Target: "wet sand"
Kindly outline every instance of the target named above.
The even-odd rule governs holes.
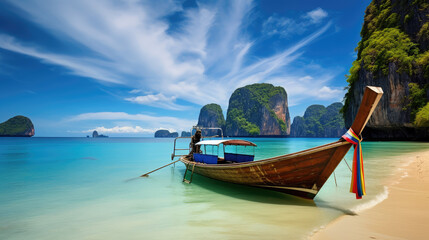
[[[388,186],[389,194],[387,199],[374,207],[363,211],[354,216],[343,216],[329,224],[314,234],[310,239],[415,239],[429,239],[429,150],[398,156],[402,161],[405,158],[411,162],[404,170],[399,172],[392,181],[392,185]],[[405,177],[401,179],[405,175]]]

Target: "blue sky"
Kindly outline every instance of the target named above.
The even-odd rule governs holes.
[[[338,1],[172,1],[140,1],[136,0],[118,1],[88,1],[84,0],[64,1],[49,0],[37,1],[7,1],[0,1],[0,123],[15,115],[24,115],[31,118],[36,128],[36,136],[85,136],[94,129],[111,136],[152,136],[157,129],[186,130],[196,124],[200,108],[205,104],[214,103],[221,105],[226,115],[229,97],[235,89],[253,83],[269,83],[284,87],[287,91],[291,118],[303,114],[308,105],[317,104],[327,105],[333,102],[342,100],[346,83],[345,77],[356,55],[354,49],[359,41],[364,12],[370,0]]]

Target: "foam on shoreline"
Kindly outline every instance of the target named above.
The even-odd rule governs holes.
[[[362,204],[360,204],[352,208],[351,207],[351,211],[356,212],[354,213],[359,213],[366,210],[370,209],[374,207],[380,203],[388,198],[389,194],[389,188],[386,186],[384,186],[384,188],[383,192],[380,193],[375,196],[375,198],[369,201]]]
[[[412,234],[420,234],[425,228],[419,227],[420,221],[416,220],[416,215],[427,222],[428,219],[427,214],[422,214],[419,205],[426,203],[425,195],[429,195],[429,189],[425,185],[420,183],[428,180],[429,158],[429,150],[425,151],[419,151],[398,156],[390,160],[395,161],[406,161],[400,163],[392,175],[393,181],[390,181],[384,188],[383,192],[379,193],[375,198],[365,203],[356,206],[350,209],[360,214],[354,217],[344,215],[334,220],[328,224],[314,230],[308,237],[310,239],[339,239],[346,236],[344,228],[351,228],[353,232],[358,232],[356,239],[364,238],[370,235],[374,238],[378,235],[381,236],[397,236],[411,234],[409,233],[404,233],[407,229],[395,226],[402,224],[407,220],[406,224],[411,224],[415,221],[417,230],[413,230]],[[406,204],[411,198],[415,204],[410,206]],[[395,229],[395,231],[386,231],[386,229]],[[373,231],[367,231],[369,227]],[[407,205],[405,209],[402,205]],[[392,200],[390,195],[393,195]],[[370,209],[374,210],[366,211]]]
[[[411,158],[409,160],[401,164],[395,171],[395,172],[391,175],[396,176],[400,174],[400,177],[396,180],[392,181],[391,180],[389,185],[383,187],[383,191],[375,196],[375,198],[367,202],[358,205],[350,209],[352,211],[356,213],[360,213],[364,211],[372,208],[376,206],[385,200],[388,199],[390,190],[388,189],[390,188],[394,185],[395,185],[399,184],[401,180],[409,176],[407,171],[406,170],[409,165],[415,160]]]

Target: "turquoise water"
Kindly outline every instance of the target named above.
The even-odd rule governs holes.
[[[305,239],[312,231],[344,214],[348,214],[387,196],[386,187],[396,170],[407,162],[399,160],[392,161],[392,157],[429,148],[429,143],[407,142],[363,142],[367,193],[363,200],[355,200],[354,195],[348,192],[351,174],[345,163],[341,162],[335,172],[337,187],[332,175],[313,202],[270,191],[220,182],[195,175],[192,184],[181,183],[185,167],[180,163],[151,174],[149,178],[142,178],[126,181],[169,162],[174,139],[132,138],[109,138],[105,139],[79,138],[0,138],[0,239],[188,239]],[[257,144],[256,159],[294,152],[327,143],[337,139],[312,139],[300,138],[280,139],[249,139]],[[350,164],[352,159],[350,151],[346,158]],[[187,147],[188,142],[181,142],[182,147]]]

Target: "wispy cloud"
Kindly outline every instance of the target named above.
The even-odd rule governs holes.
[[[105,83],[120,84],[131,88],[130,95],[122,97],[125,101],[173,110],[183,110],[187,108],[176,103],[178,99],[201,105],[214,102],[225,106],[233,90],[246,84],[258,82],[275,82],[279,79],[288,79],[306,76],[284,71],[285,67],[301,57],[307,46],[330,28],[332,22],[322,23],[329,15],[323,9],[318,8],[303,15],[299,20],[301,25],[294,20],[272,16],[264,24],[265,34],[285,34],[295,31],[308,30],[305,36],[281,51],[262,58],[250,54],[258,39],[252,38],[245,31],[255,4],[250,1],[241,0],[199,4],[197,8],[184,9],[175,1],[129,1],[119,2],[111,0],[95,1],[86,1],[82,0],[68,1],[46,0],[42,2],[38,1],[9,1],[21,11],[21,16],[45,29],[63,43],[72,43],[86,49],[85,54],[75,54],[55,53],[47,46],[35,43],[27,43],[6,35],[0,36],[0,48],[37,58],[46,63],[61,66],[72,74],[89,78]],[[172,33],[168,31],[171,24],[166,17],[179,10],[185,18],[177,30]],[[129,115],[128,118],[136,118],[146,119],[151,117],[144,115]],[[279,83],[291,93],[290,86],[284,82]],[[75,120],[91,116],[87,114],[76,116]],[[311,85],[321,85],[317,77]],[[324,86],[329,87],[329,81],[324,81]],[[141,92],[146,92],[138,96],[133,95]],[[315,26],[310,33],[310,25]],[[294,24],[302,27],[297,30]],[[108,113],[96,113],[100,116]],[[118,116],[126,113],[114,113]]]
[[[90,129],[82,131],[82,133],[89,133],[95,131],[99,132],[100,133],[114,133],[112,134],[119,133],[123,133],[142,134],[149,134],[153,133],[158,129],[145,129],[139,126],[131,127],[133,126],[125,126],[119,127],[121,126],[116,126],[111,128],[107,128],[103,126],[99,127],[97,127],[93,129]]]
[[[75,57],[58,54],[48,53],[37,49],[33,47],[27,46],[20,43],[12,37],[0,33],[0,48],[37,58],[48,64],[52,64],[61,66],[69,70],[72,74],[90,78],[101,81],[106,82],[119,84],[121,83],[119,75],[109,70],[109,63],[103,60],[99,60],[82,57]]]
[[[142,92],[142,90],[138,89],[134,89],[130,91],[129,92],[129,93],[134,94],[136,94]]]
[[[309,19],[313,23],[319,23],[320,21],[328,16],[328,13],[326,11],[319,7],[309,12],[304,16]]]
[[[176,101],[176,97],[172,96],[173,97],[167,97],[165,96],[161,93],[154,95],[152,94],[141,96],[125,98],[126,101],[128,101],[139,104],[151,106],[156,107],[160,107],[165,109],[176,110],[182,110],[189,109],[189,107],[176,104],[175,101]]]
[[[308,31],[310,27],[315,25],[319,23],[328,16],[327,12],[320,8],[318,8],[308,12],[297,19],[295,19],[284,17],[280,17],[277,15],[270,16],[263,24],[263,33],[270,35],[278,35],[285,38],[289,38],[294,35],[300,35]]]
[[[328,86],[329,83],[336,74],[331,72],[325,72],[321,75],[313,76],[308,75],[304,76],[293,76],[278,78],[273,78],[268,81],[273,84],[282,86],[288,89],[289,106],[295,106],[307,99],[320,100],[324,100],[341,101],[345,93],[344,88],[342,87],[332,87]]]

